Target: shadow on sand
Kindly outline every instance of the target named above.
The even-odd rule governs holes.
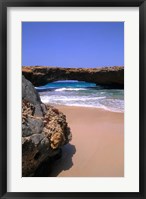
[[[50,174],[49,173],[49,177],[54,177],[58,176],[59,173],[63,171],[68,170],[73,166],[72,158],[75,153],[76,153],[76,149],[75,146],[69,143],[70,144],[68,144],[64,146],[63,145],[62,152],[62,157],[54,162],[52,166],[52,170]]]

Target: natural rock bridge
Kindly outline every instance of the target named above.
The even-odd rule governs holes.
[[[30,67],[23,66],[22,68],[22,72],[25,77],[32,82],[34,86],[41,86],[47,84],[47,83],[59,80],[74,80],[90,82],[95,83],[101,85],[107,85],[105,86],[124,88],[124,67],[120,67],[116,66],[112,67],[96,68],[64,68],[60,67],[32,66],[28,66]]]

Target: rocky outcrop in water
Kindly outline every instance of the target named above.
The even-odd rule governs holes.
[[[39,96],[37,92],[33,86],[32,83],[25,79],[24,75],[22,78],[22,177],[31,176],[38,176],[39,170],[43,164],[43,162],[47,161],[47,164],[51,163],[52,159],[58,157],[60,153],[60,148],[71,140],[71,133],[69,128],[67,124],[65,115],[55,108],[51,106],[42,103]],[[49,165],[46,166],[49,168]]]
[[[47,83],[59,80],[74,80],[90,82],[98,84],[105,86],[124,88],[124,67],[120,67],[116,66],[112,67],[96,68],[68,68],[56,67],[36,66],[31,66],[29,67],[22,67],[22,72],[25,77],[29,80],[36,86],[41,86],[47,84]]]

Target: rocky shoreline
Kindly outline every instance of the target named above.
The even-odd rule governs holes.
[[[22,177],[37,176],[47,176],[51,169],[51,163],[56,159],[60,157],[61,153],[61,147],[66,144],[71,140],[72,136],[70,130],[66,121],[66,116],[57,109],[52,106],[46,105],[42,103],[38,94],[31,82],[30,82],[22,75]],[[47,172],[42,168],[47,167]]]
[[[59,67],[39,66],[23,66],[22,68],[22,72],[25,77],[30,81],[32,82],[34,86],[41,86],[47,84],[47,83],[59,80],[73,80],[84,81],[102,85],[105,86],[109,86],[115,88],[115,87],[124,89],[124,67],[115,66],[111,67],[93,68],[65,68]]]

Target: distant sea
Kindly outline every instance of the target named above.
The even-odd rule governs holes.
[[[113,89],[100,86],[93,83],[84,82],[80,81],[68,80],[64,80],[66,81],[58,81],[46,84],[46,85],[38,87],[35,87],[39,93],[42,101],[44,103],[48,103],[52,105],[62,105],[71,106],[90,107],[101,108],[107,110],[117,112],[124,112],[124,90],[122,89]]]

